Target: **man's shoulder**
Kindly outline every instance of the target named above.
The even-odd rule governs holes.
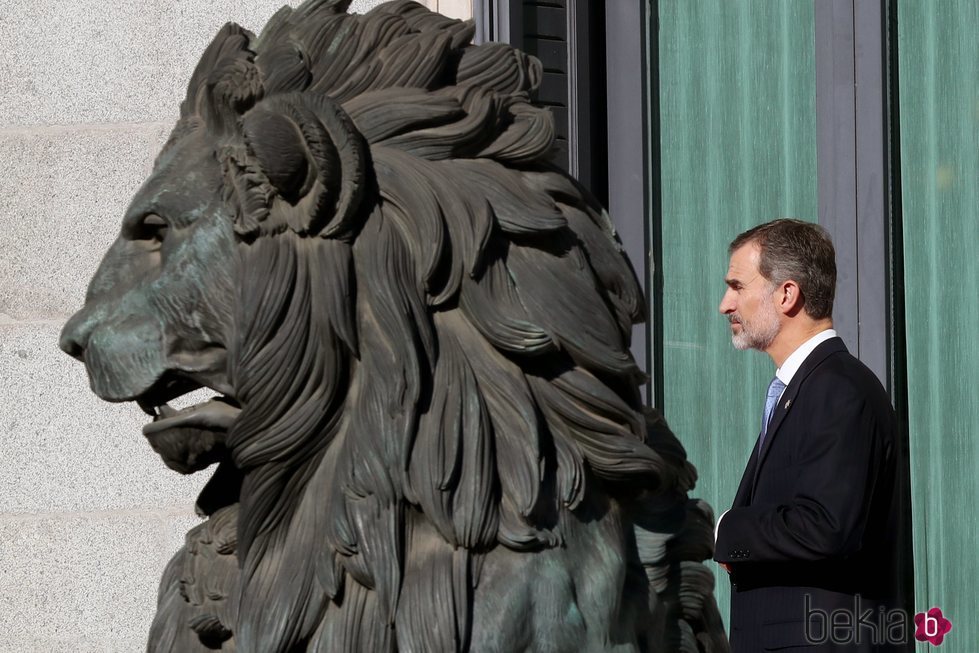
[[[851,379],[855,381],[860,381],[880,386],[880,381],[872,370],[858,358],[849,352],[845,347],[830,351],[814,368],[812,372],[843,379]]]
[[[803,382],[801,391],[804,392],[819,388],[834,394],[858,394],[889,403],[887,392],[874,372],[844,347],[832,349],[813,365]]]

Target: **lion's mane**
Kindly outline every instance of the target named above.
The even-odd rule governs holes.
[[[229,349],[232,383],[243,409],[226,441],[241,479],[236,528],[227,506],[192,535],[181,573],[183,588],[211,582],[213,600],[227,595],[228,607],[196,622],[198,632],[251,651],[465,651],[471,631],[471,601],[485,555],[496,547],[530,551],[562,546],[568,514],[587,519],[616,500],[636,538],[630,545],[650,584],[650,607],[676,650],[698,650],[716,619],[710,573],[699,562],[710,555],[710,510],[685,498],[696,477],[681,448],[660,418],[644,413],[638,387],[644,378],[629,352],[630,330],[645,314],[641,291],[601,207],[574,181],[545,163],[554,139],[552,117],[529,101],[543,74],[538,61],[502,44],[470,46],[474,27],[397,0],[361,16],[347,14],[344,0],[313,0],[278,12],[257,38],[231,23],[219,32],[193,75],[171,143],[183,138],[214,137],[225,174],[224,196],[240,242],[235,334]],[[224,561],[220,579],[194,579],[193,563],[214,540],[238,554],[240,579]],[[154,638],[172,642],[175,602],[164,603],[164,587]]]

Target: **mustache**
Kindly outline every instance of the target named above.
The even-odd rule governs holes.
[[[727,321],[731,324],[737,323],[741,325],[742,321],[738,314],[732,314],[726,317]]]

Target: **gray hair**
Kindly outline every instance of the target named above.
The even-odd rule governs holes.
[[[797,283],[801,291],[805,313],[814,319],[831,318],[835,293],[836,277],[835,250],[828,232],[819,225],[795,219],[778,219],[749,229],[735,238],[728,247],[729,254],[749,243],[755,243],[761,248],[759,270],[763,277],[775,285],[791,280]]]

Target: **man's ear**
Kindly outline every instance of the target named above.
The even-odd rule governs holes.
[[[780,312],[791,317],[796,315],[802,310],[804,303],[800,287],[794,280],[789,280],[782,283],[776,290],[776,305]]]

